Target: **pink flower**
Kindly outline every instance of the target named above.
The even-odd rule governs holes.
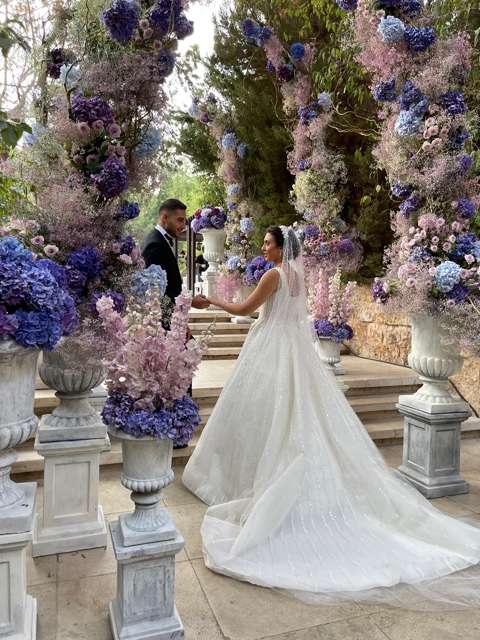
[[[416,233],[416,227],[412,226],[409,229],[409,234],[412,235]]]
[[[31,240],[31,243],[36,246],[43,246],[45,241],[43,236],[41,235],[36,235],[38,236],[34,236]]]
[[[456,239],[456,236],[455,235],[451,235],[448,237],[448,241],[452,243],[455,243]]]
[[[438,218],[437,221],[437,228],[440,228],[444,226],[445,224],[445,219],[443,218]]]
[[[433,236],[432,239],[432,244],[438,244],[439,242],[439,237],[437,236]]]
[[[116,123],[111,123],[108,128],[108,132],[113,138],[117,138],[121,136],[122,131],[120,126]]]
[[[120,253],[121,245],[120,243],[113,243],[111,247],[112,252],[117,254]]]
[[[49,244],[44,247],[44,252],[48,257],[52,257],[59,253],[59,248],[55,245]]]
[[[433,277],[434,275],[435,277],[436,271],[436,267],[430,267],[428,271],[429,275]]]
[[[422,147],[421,147],[423,151],[428,152],[431,150],[432,146],[430,142],[426,141],[422,144]]]
[[[445,252],[449,252],[451,250],[452,246],[450,242],[444,242],[442,246],[442,248]]]
[[[37,231],[40,227],[39,223],[33,220],[28,220],[26,221],[25,222],[25,229],[29,232],[33,232]]]
[[[125,254],[121,254],[118,259],[123,263],[127,265],[132,265],[133,263],[131,256]]]
[[[433,245],[433,244],[430,246],[430,250],[434,253],[436,253],[438,250],[438,245]]]
[[[81,154],[77,154],[73,156],[72,160],[77,164],[84,164],[85,160],[84,156],[80,155]]]
[[[126,155],[127,151],[125,147],[121,145],[117,145],[115,149],[117,155],[122,157]]]
[[[443,141],[440,139],[442,138],[436,138],[432,141],[431,145],[433,149],[437,149],[443,146]]]
[[[92,125],[93,130],[100,132],[101,131],[104,129],[104,122],[100,119],[93,122]]]
[[[448,299],[446,303],[446,305],[449,309],[450,308],[454,307],[456,303],[455,302],[453,299]]]
[[[153,29],[149,28],[148,28],[144,30],[143,34],[145,39],[150,39],[153,35]]]
[[[158,40],[154,40],[153,45],[154,49],[158,51],[163,48],[163,46],[162,42]]]
[[[144,18],[142,19],[141,19],[139,23],[139,27],[144,30],[149,28],[150,27],[150,23],[148,19]]]
[[[86,162],[87,164],[91,164],[97,162],[98,158],[99,157],[95,154],[88,154],[86,158]]]
[[[77,129],[81,135],[88,135],[91,131],[91,130],[87,122],[78,122],[76,125]]]
[[[468,264],[472,264],[474,263],[476,259],[475,258],[472,254],[466,254],[464,257],[466,261]]]
[[[457,233],[461,231],[462,227],[461,223],[457,221],[454,221],[451,226],[452,230],[453,231]]]
[[[405,285],[407,286],[405,287],[411,288],[415,287],[416,283],[416,279],[412,277],[409,277],[406,281]]]

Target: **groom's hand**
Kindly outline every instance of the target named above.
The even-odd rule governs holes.
[[[209,305],[209,301],[202,295],[197,295],[192,298],[192,307],[193,307],[197,309],[206,309]]]

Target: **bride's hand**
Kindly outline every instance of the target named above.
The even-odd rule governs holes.
[[[208,301],[210,305],[220,307],[222,306],[222,301],[217,298],[214,296],[209,296],[211,297],[207,297],[207,301]]]

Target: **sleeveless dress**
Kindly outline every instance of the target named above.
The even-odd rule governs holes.
[[[316,351],[303,297],[295,296],[281,268],[279,289],[265,303],[247,338],[235,368],[218,401],[182,476],[185,486],[209,506],[201,528],[205,564],[214,571],[263,586],[287,590],[306,601],[328,603],[344,599],[366,600],[415,607],[423,600],[461,606],[479,602],[480,529],[443,514],[387,465],[335,381],[334,375],[324,367]]]

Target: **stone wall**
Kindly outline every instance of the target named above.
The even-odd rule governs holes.
[[[355,310],[351,323],[356,335],[348,345],[354,354],[368,358],[401,365],[408,366],[407,359],[410,347],[411,329],[408,317],[387,315],[382,312],[382,306],[371,301],[370,286],[361,286],[356,289]],[[476,412],[480,415],[480,358],[472,358],[465,354],[465,362],[462,371],[451,379],[453,383],[459,392],[470,404]]]

